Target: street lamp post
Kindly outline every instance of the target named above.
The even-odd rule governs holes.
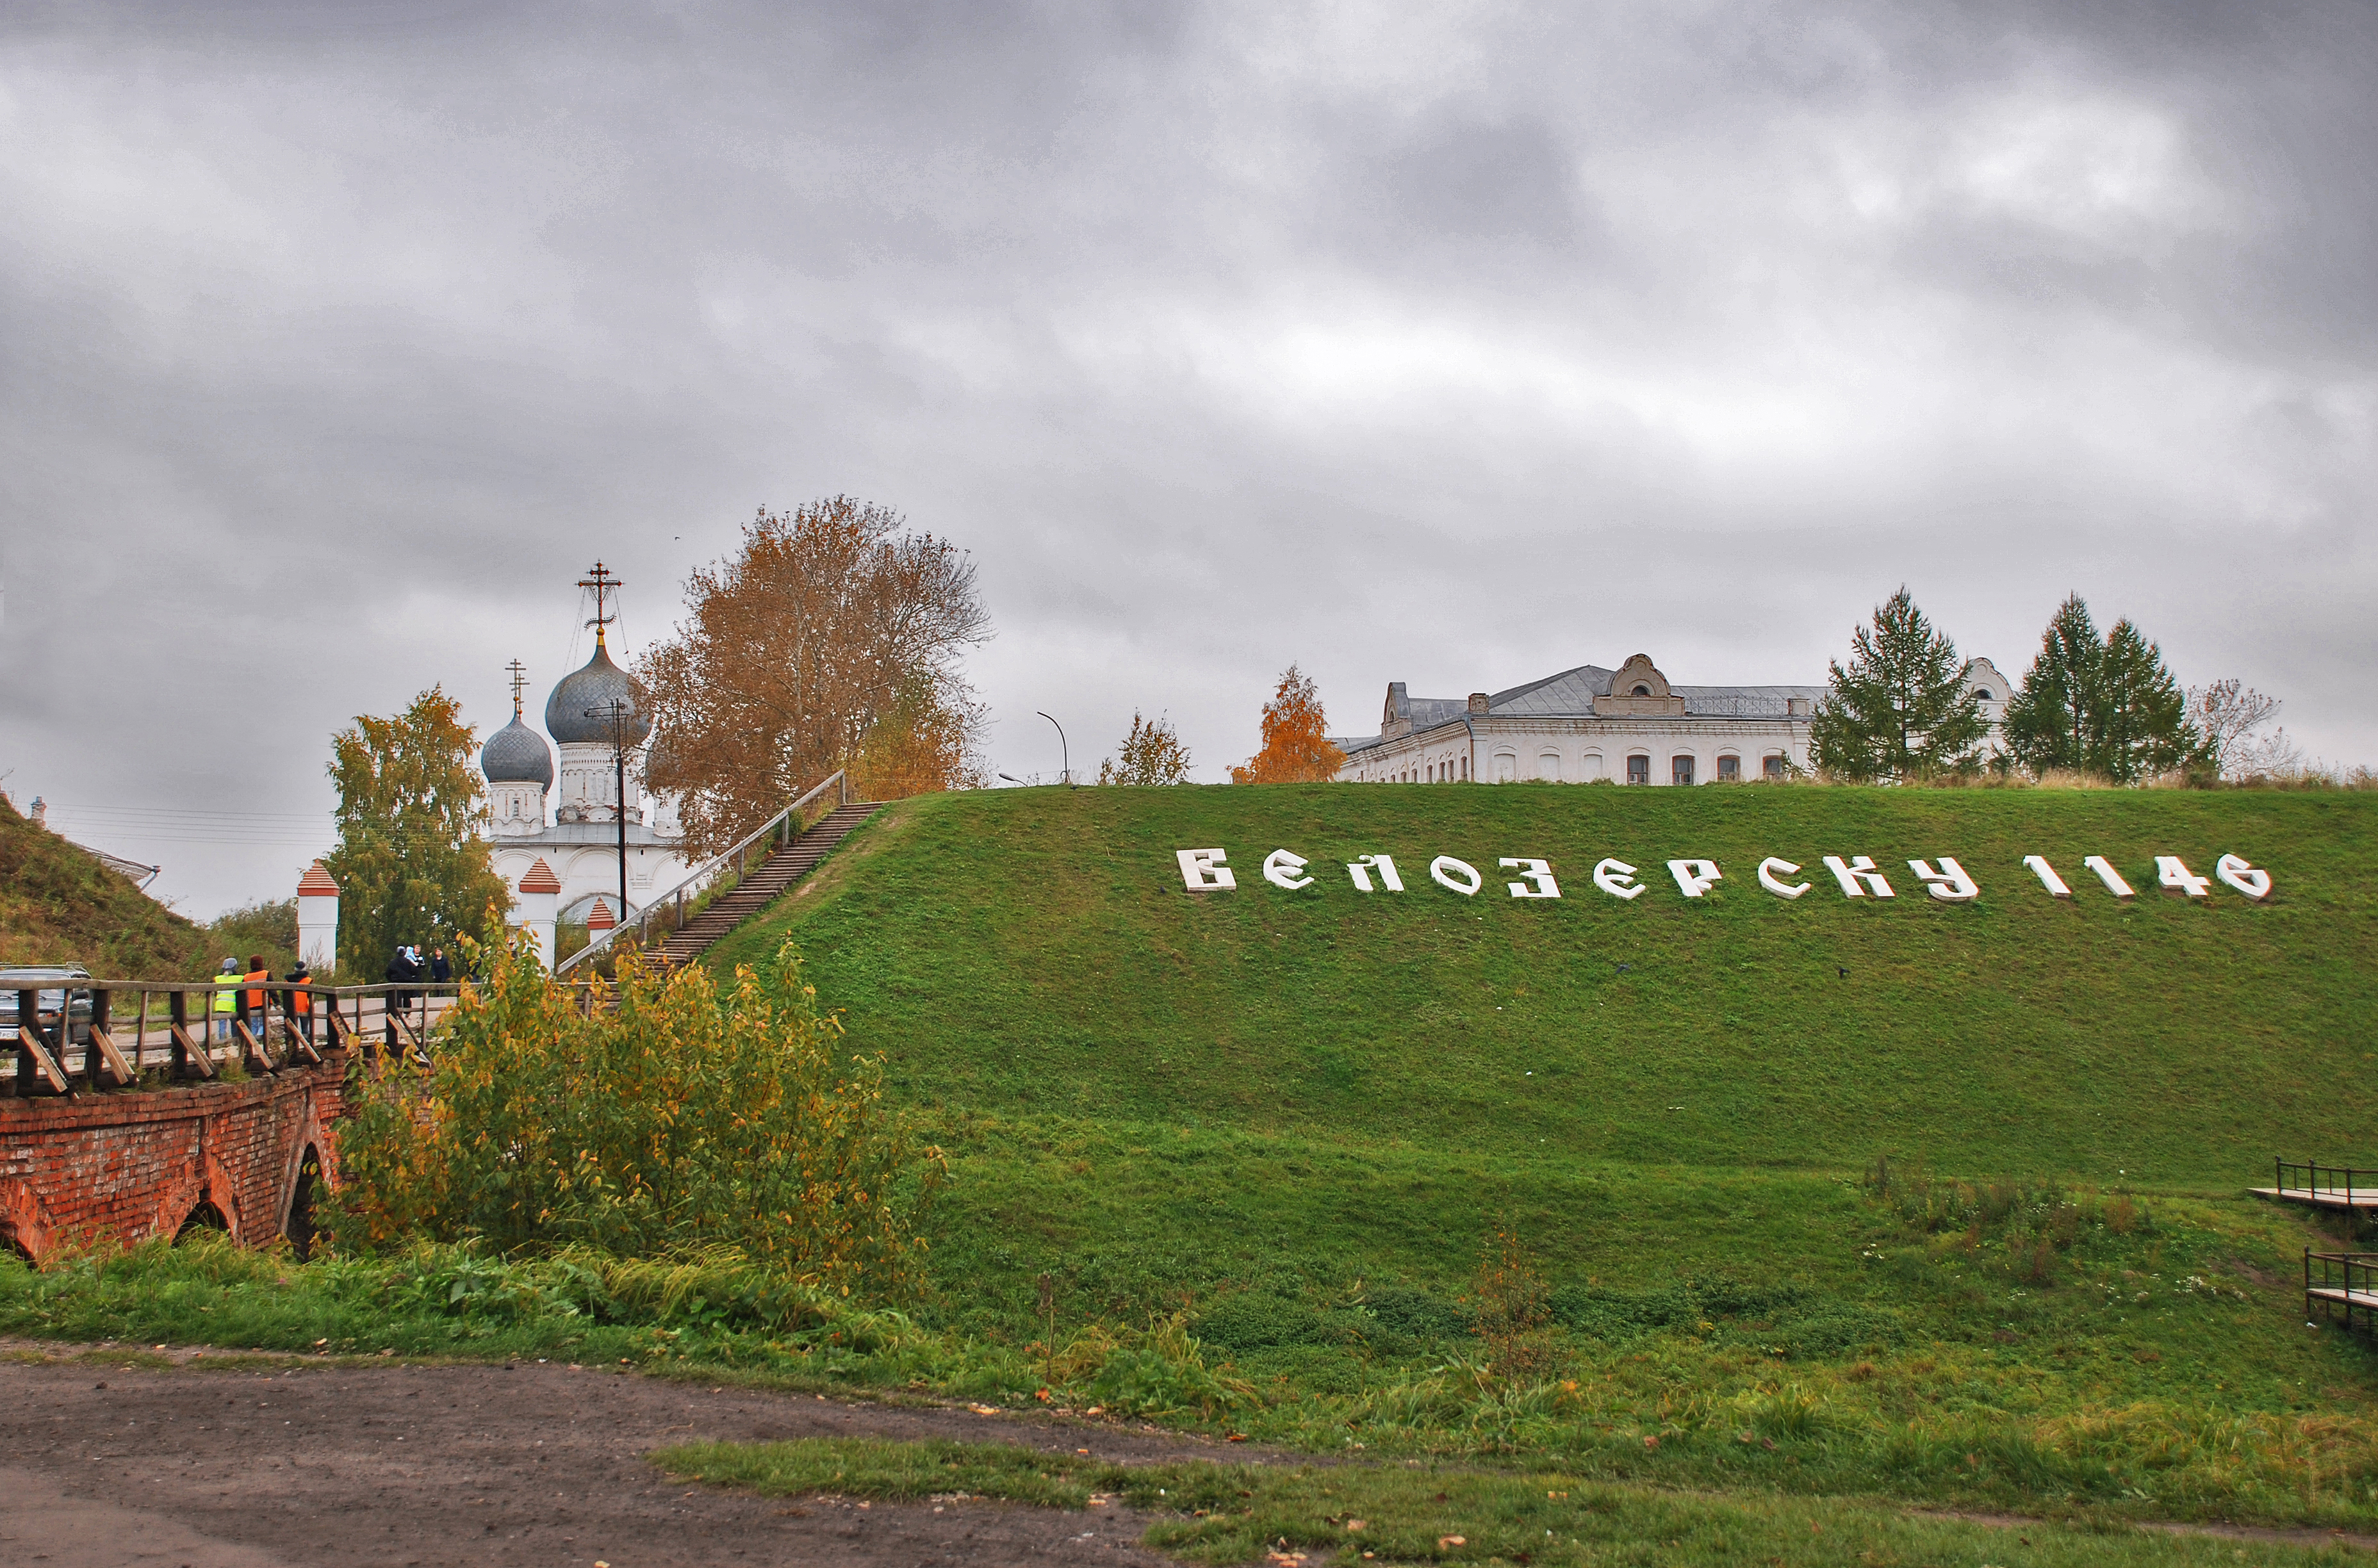
[[[1056,727],[1061,738],[1061,782],[1069,786],[1073,785],[1069,761],[1069,750],[1063,727],[1054,718],[1044,712],[1037,712],[1039,715],[1051,723],[1052,726]]]

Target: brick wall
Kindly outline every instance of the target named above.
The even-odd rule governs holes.
[[[290,1070],[240,1083],[39,1099],[0,1099],[0,1241],[38,1261],[60,1243],[107,1232],[127,1244],[156,1235],[173,1236],[202,1203],[210,1203],[242,1244],[260,1245],[282,1234],[287,1222],[305,1151],[315,1148],[326,1182],[337,1184],[337,1155],[330,1127],[342,1112],[345,1054],[331,1051],[323,1066]]]

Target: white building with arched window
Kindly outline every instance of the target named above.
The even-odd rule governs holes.
[[[1476,692],[1464,699],[1412,698],[1401,681],[1388,686],[1379,736],[1337,739],[1347,757],[1340,782],[1555,782],[1690,784],[1784,776],[1808,769],[1808,726],[1826,686],[1677,686],[1639,652],[1615,670],[1587,664],[1497,693]],[[2009,684],[1987,658],[1969,664],[1964,681],[1978,695],[1995,733],[2010,692]]]

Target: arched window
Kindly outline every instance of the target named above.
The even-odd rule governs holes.
[[[1631,695],[1639,698],[1650,698],[1652,694],[1648,685],[1639,683],[1634,686]]]
[[[1649,784],[1651,781],[1651,760],[1647,754],[1630,755],[1627,760],[1627,782],[1630,784]]]
[[[1763,760],[1762,766],[1766,778],[1780,781],[1786,776],[1787,762],[1785,758],[1780,754],[1767,756]]]
[[[1672,757],[1672,783],[1681,785],[1692,785],[1695,782],[1695,760],[1690,754],[1680,754]]]
[[[1738,782],[1741,777],[1741,759],[1736,755],[1728,754],[1720,756],[1717,761],[1717,777],[1720,782]]]
[[[1976,688],[1976,694],[1980,700],[1987,701],[1996,700],[1995,695],[1988,688]]]

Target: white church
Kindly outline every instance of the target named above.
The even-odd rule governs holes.
[[[1595,782],[1670,785],[1783,778],[1808,768],[1809,725],[1826,686],[1678,686],[1645,654],[1637,653],[1615,670],[1589,664],[1498,692],[1472,692],[1465,699],[1411,697],[1403,681],[1388,685],[1379,735],[1335,740],[1347,756],[1340,782]],[[1964,674],[1996,735],[2012,688],[1988,659],[1976,659]]]
[[[596,591],[595,647],[587,664],[555,685],[545,706],[543,725],[558,749],[558,772],[546,736],[523,724],[521,667],[514,663],[513,718],[487,739],[479,759],[490,805],[493,867],[512,891],[516,922],[553,910],[559,920],[602,928],[636,915],[654,896],[671,891],[691,868],[683,857],[673,802],[646,796],[643,786],[644,749],[652,726],[631,678],[613,662],[607,648],[604,600],[619,584],[599,563],[585,584]],[[625,814],[628,907],[619,909],[620,819]],[[625,753],[625,801],[615,760],[615,742]]]

